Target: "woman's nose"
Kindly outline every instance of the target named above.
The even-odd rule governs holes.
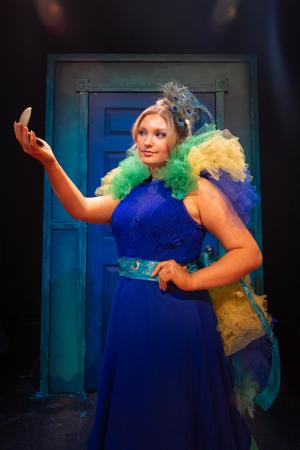
[[[147,135],[144,142],[145,145],[151,145],[152,143],[152,136],[149,134],[147,134]]]

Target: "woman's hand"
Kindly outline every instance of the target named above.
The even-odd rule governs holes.
[[[158,274],[158,281],[160,289],[165,291],[167,288],[167,282],[171,281],[179,288],[183,290],[191,290],[191,280],[192,282],[191,274],[186,270],[186,266],[182,266],[178,264],[175,260],[169,260],[163,261],[158,263],[151,275],[153,277]]]
[[[43,142],[43,146],[38,145],[36,136],[32,130],[29,134],[28,128],[17,122],[14,122],[14,129],[16,137],[22,147],[23,151],[36,159],[45,166],[50,163],[55,162],[55,157],[50,146],[47,143],[47,142],[39,138],[39,140]]]

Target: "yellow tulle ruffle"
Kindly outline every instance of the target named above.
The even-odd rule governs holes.
[[[121,169],[120,167],[116,167],[107,173],[106,174],[105,176],[101,178],[101,184],[95,191],[95,195],[99,196],[108,195],[109,193],[109,188],[112,181],[116,174],[120,173]]]
[[[209,293],[211,297],[218,321],[218,329],[221,333],[225,354],[228,356],[246,347],[251,341],[266,334],[262,327],[259,319],[252,307],[239,281],[225,286],[209,289]],[[273,318],[267,311],[267,304],[266,295],[257,295],[254,291],[248,274],[244,279],[253,296],[255,301],[261,309],[269,324]]]
[[[231,176],[233,180],[243,182],[246,176],[245,172],[248,167],[248,165],[245,160],[244,150],[238,140],[238,137],[233,136],[227,129],[216,131],[211,138],[191,148],[188,155],[188,162],[190,163],[194,175],[198,175],[203,170],[207,170],[213,178],[219,180],[221,170],[227,171]]]

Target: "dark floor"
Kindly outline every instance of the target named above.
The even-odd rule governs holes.
[[[40,397],[29,375],[17,379],[12,387],[5,390],[1,389],[0,432],[0,450],[86,450],[86,441],[91,427],[95,409],[96,394],[49,395],[48,397]],[[248,425],[254,435],[260,450],[300,450],[300,399],[295,397],[286,386],[281,386],[281,391],[275,402],[268,412],[263,412],[257,408],[255,419],[246,418]]]

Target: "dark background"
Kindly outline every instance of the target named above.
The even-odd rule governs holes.
[[[297,360],[300,342],[299,278],[293,256],[297,256],[297,234],[299,139],[299,87],[296,68],[299,51],[297,1],[228,0],[220,2],[211,0],[159,1],[110,0],[106,1],[13,0],[1,3],[2,84],[1,137],[3,192],[1,205],[2,213],[2,289],[0,315],[0,326],[10,342],[5,352],[5,336],[0,337],[2,352],[0,356],[2,386],[12,386],[19,377],[31,377],[38,388],[42,253],[43,199],[43,167],[23,152],[14,137],[13,124],[25,106],[33,106],[31,126],[39,136],[44,137],[47,57],[48,53],[187,53],[256,54],[258,63],[258,91],[262,210],[265,292],[268,298],[270,313],[278,319],[275,331],[279,340],[282,362],[282,376],[291,388],[299,394]]]

